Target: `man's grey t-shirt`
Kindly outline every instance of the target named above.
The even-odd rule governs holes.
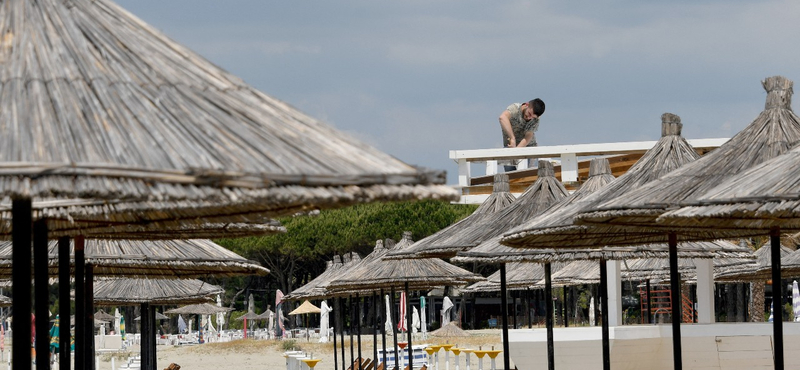
[[[521,108],[522,103],[513,103],[507,107],[506,111],[510,112],[510,122],[517,144],[524,139],[526,132],[531,131],[533,135],[530,142],[526,144],[529,147],[537,146],[537,143],[535,133],[538,129],[539,123],[539,118],[534,118],[528,122],[524,120]],[[503,137],[503,146],[506,147],[509,145],[509,138],[505,131],[501,130]]]

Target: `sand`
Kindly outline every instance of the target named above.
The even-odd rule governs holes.
[[[314,369],[323,370],[334,370],[332,343],[321,344],[302,340],[286,340],[282,341],[246,339],[223,343],[209,343],[200,345],[168,346],[157,346],[157,369],[165,369],[171,362],[180,365],[182,370],[201,369],[224,370],[282,370],[286,368],[283,351],[293,348],[312,353],[314,357],[323,359]],[[414,343],[425,344],[437,344],[452,343],[460,347],[477,349],[481,345],[484,349],[491,348],[502,349],[499,330],[470,331],[469,337],[443,338],[431,338]],[[131,352],[99,354],[100,361],[98,370],[111,370],[111,357],[115,358],[115,367],[120,367]],[[362,336],[362,357],[373,358],[372,336]],[[346,358],[350,359],[349,342],[346,342]],[[382,346],[378,337],[378,347]],[[131,348],[135,353],[138,348]],[[488,359],[485,364],[488,369]],[[353,351],[357,354],[357,348]]]

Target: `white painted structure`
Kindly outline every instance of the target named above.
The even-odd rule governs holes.
[[[682,324],[681,329],[683,370],[736,370],[773,369],[773,354],[772,323],[719,323],[715,324]],[[671,324],[657,325],[634,325],[610,327],[610,344],[611,368],[617,370],[673,370]],[[554,340],[555,368],[561,370],[602,370],[601,327],[571,327],[554,329]],[[509,334],[511,360],[521,370],[532,370],[547,369],[546,329],[510,329]],[[800,323],[784,322],[784,347],[786,369],[800,369]]]
[[[558,158],[561,165],[562,182],[575,182],[578,178],[578,161],[585,157],[642,153],[652,148],[658,141],[642,141],[636,142],[599,143],[587,144],[544,146],[520,148],[506,148],[463,150],[450,150],[449,157],[458,163],[458,186],[464,187],[469,186],[472,176],[471,163],[485,163],[485,173],[481,175],[495,175],[498,170],[498,160],[513,160],[531,158]],[[712,139],[697,139],[687,140],[690,145],[697,149],[712,149],[718,147],[729,139],[727,138],[714,138]],[[463,195],[459,203],[472,204],[482,203],[489,194],[484,195]],[[527,168],[520,165],[518,169]]]

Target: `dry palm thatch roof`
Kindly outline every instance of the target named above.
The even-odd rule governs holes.
[[[543,265],[536,263],[527,263],[514,262],[506,264],[506,285],[508,290],[524,290],[530,288],[543,288],[543,284],[539,283],[545,277]],[[499,270],[492,274],[484,281],[478,282],[469,286],[461,291],[465,293],[492,292],[499,292],[501,287],[501,281],[500,272]],[[567,264],[561,262],[553,263],[552,272],[555,272]]]
[[[787,172],[771,172],[788,170],[795,171],[795,167],[776,168],[781,161],[764,162],[787,152],[800,138],[800,118],[791,110],[792,81],[780,76],[766,78],[762,83],[767,92],[767,99],[765,108],[754,121],[724,144],[701,159],[675,171],[658,180],[623,195],[595,205],[577,218],[581,223],[620,225],[645,228],[647,232],[653,231],[652,241],[665,241],[667,233],[663,230],[681,230],[677,234],[679,240],[732,236],[737,234],[726,234],[723,229],[709,230],[693,224],[694,218],[682,228],[675,224],[657,224],[656,219],[675,206],[713,200],[724,201],[733,198],[743,198],[744,207],[722,207],[726,209],[743,210],[752,215],[758,206],[747,206],[748,196],[764,199],[777,195],[769,189],[790,194],[792,179],[787,180]],[[739,174],[746,170],[747,181]],[[734,213],[727,215],[732,218],[743,215]],[[773,206],[781,207],[780,202],[774,202]],[[756,174],[754,166],[762,171]],[[715,226],[725,223],[717,221]],[[771,207],[766,207],[762,210],[766,211]]]
[[[222,307],[207,303],[201,303],[197,304],[193,304],[165,311],[166,314],[190,314],[207,315],[220,313],[232,311],[233,308],[226,307]]]
[[[270,271],[209,240],[196,239],[190,240],[147,241],[135,240],[86,240],[84,253],[86,264],[92,264],[94,276],[184,278],[191,278],[213,276],[221,277],[247,275],[265,275]],[[0,242],[0,276],[7,277],[11,276],[12,253],[12,242]],[[58,275],[58,246],[56,240],[49,243],[49,262],[51,275]],[[71,244],[70,254],[71,264],[74,264],[74,244]]]
[[[749,264],[730,266],[719,270],[715,275],[715,280],[730,282],[747,282],[771,279],[771,255],[772,245],[767,243],[753,253],[757,258]],[[781,246],[780,250],[781,262],[781,272],[782,276],[792,276],[792,272],[797,272],[800,264],[796,257],[792,257],[794,251],[787,247]],[[783,264],[788,262],[788,266]]]
[[[98,320],[101,320],[113,322],[116,318],[116,317],[105,312],[105,311],[101,309],[94,313],[94,318]],[[95,289],[96,291],[96,287],[95,285]]]
[[[665,258],[635,258],[622,261],[621,270],[621,279],[625,281],[640,280],[652,280],[663,281],[669,279],[669,260]],[[577,260],[572,262],[552,275],[553,286],[563,286],[587,284],[596,284],[600,282],[599,261]],[[715,275],[724,269],[735,266],[746,265],[753,262],[753,258],[732,258],[713,258],[713,266]],[[696,266],[693,259],[687,258],[680,258],[678,268],[682,280],[690,280],[695,278]]]
[[[420,259],[385,259],[381,258],[388,252],[385,248],[380,248],[380,242],[374,251],[357,266],[343,273],[328,284],[328,289],[336,294],[343,294],[355,291],[361,292],[393,287],[402,288],[407,282],[410,289],[416,290],[427,289],[442,285],[463,285],[470,282],[480,281],[485,278],[436,258]],[[407,248],[413,244],[410,232],[404,232],[402,239],[394,248]]]
[[[132,305],[147,303],[159,305],[176,304],[201,303],[210,301],[210,296],[224,292],[223,288],[194,279],[158,279],[136,278],[116,278],[112,279],[99,279],[94,284],[94,304],[107,306],[118,305]]]
[[[646,152],[626,173],[593,194],[535,218],[506,233],[502,240],[503,244],[518,248],[543,247],[556,248],[595,247],[607,245],[612,239],[625,231],[607,227],[578,225],[573,222],[574,216],[614,197],[624,197],[632,191],[700,157],[681,135],[682,124],[679,116],[665,112],[661,118],[662,137],[655,146]],[[641,242],[632,244],[645,244]]]
[[[196,220],[183,220],[172,222],[161,222],[142,224],[128,224],[105,228],[98,230],[92,234],[90,238],[105,239],[139,239],[156,240],[179,239],[234,238],[253,236],[262,236],[286,232],[286,228],[276,220],[269,219],[258,223],[246,222],[224,222],[200,223]]]
[[[452,261],[457,262],[482,261],[496,263],[516,261],[523,261],[536,262],[538,257],[543,253],[554,252],[550,250],[519,249],[506,246],[500,244],[501,236],[496,236],[487,240],[480,245],[467,251],[462,252]],[[589,178],[581,187],[572,194],[551,205],[546,209],[541,212],[541,214],[548,214],[584,198],[603,187],[615,179],[611,172],[608,160],[604,158],[596,158],[591,160],[590,165]],[[525,255],[529,256],[529,259],[520,258]]]
[[[411,247],[401,250],[396,249],[389,252],[386,258],[423,258],[434,257],[447,258],[453,256],[464,247],[460,245],[448,245],[454,243],[459,244],[463,233],[469,234],[472,228],[480,227],[486,219],[507,207],[515,201],[515,197],[509,192],[508,174],[495,174],[494,179],[493,190],[491,195],[470,215],[459,221],[415,243]]]
[[[796,148],[784,154],[764,162],[729,179],[720,183],[714,188],[692,201],[683,202],[683,207],[664,213],[657,222],[665,227],[673,227],[683,230],[687,228],[712,228],[716,231],[745,236],[764,234],[763,230],[778,226],[783,231],[796,231],[800,229],[800,189],[797,170],[800,165],[800,150]]]
[[[304,114],[289,105],[259,91],[172,40],[109,0],[43,0],[34,2],[14,1],[0,5],[0,27],[3,31],[0,53],[0,118],[5,128],[0,153],[0,197],[19,199],[102,199],[111,201],[173,200],[208,201],[249,212],[285,212],[284,205],[319,204],[334,206],[344,203],[424,197],[456,197],[456,191],[440,184],[445,180],[443,172],[417,169]]]

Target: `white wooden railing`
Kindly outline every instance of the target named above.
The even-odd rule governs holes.
[[[480,149],[468,150],[451,150],[448,156],[458,164],[458,185],[462,187],[470,186],[472,177],[471,164],[476,163],[484,163],[486,172],[478,176],[493,175],[498,172],[498,160],[504,160],[534,158],[560,158],[562,182],[575,182],[578,178],[578,161],[587,157],[639,153],[643,153],[653,147],[658,141],[640,141],[635,142],[600,143],[513,148]],[[706,150],[718,147],[728,140],[728,138],[713,138],[709,139],[693,139],[687,140],[694,148]],[[481,197],[468,200],[463,196],[461,203],[469,203],[480,202]],[[517,170],[524,169],[527,161],[523,161]]]

